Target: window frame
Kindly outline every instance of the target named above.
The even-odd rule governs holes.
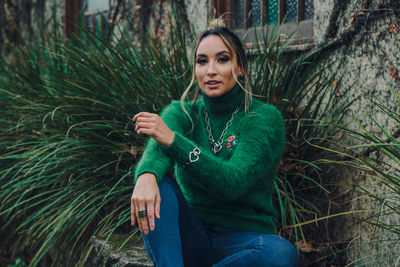
[[[315,46],[314,41],[314,32],[313,19],[304,20],[305,9],[304,2],[306,0],[298,0],[298,18],[297,22],[288,22],[281,24],[280,33],[282,37],[281,42],[291,41],[288,50],[305,50],[310,49]],[[240,37],[242,38],[246,36],[245,43],[246,48],[251,49],[256,39],[255,36],[255,32],[261,33],[263,30],[268,33],[272,33],[275,25],[270,25],[251,27],[250,25],[250,21],[246,15],[245,28],[243,29],[236,29],[232,28],[232,15],[234,11],[234,5],[232,0],[212,0],[211,5],[215,15],[217,17],[223,16],[227,26],[230,29]],[[284,6],[284,0],[278,0],[278,23],[282,23],[285,17]],[[265,15],[266,1],[261,1],[262,25],[264,25],[267,19]],[[251,2],[250,0],[245,0],[246,14],[249,14]],[[289,39],[283,38],[287,36],[292,38]]]
[[[85,27],[89,28],[89,17],[91,17],[91,27],[89,30],[96,34],[97,29],[100,29],[100,33],[104,33],[106,29],[106,23],[105,18],[108,17],[111,8],[110,5],[106,8],[91,10],[87,10],[88,5],[87,4],[87,0],[80,0],[84,2],[82,3],[83,15],[83,22],[85,26]],[[98,26],[96,20],[96,15],[100,15],[100,22]]]
[[[91,17],[91,26],[89,30],[96,33],[97,27],[99,28],[101,33],[104,33],[106,28],[106,23],[105,18],[110,10],[110,8],[104,8],[102,9],[95,10],[89,11],[85,11],[83,15],[83,18],[85,27],[89,28],[89,17]],[[97,15],[101,16],[100,17],[100,21],[99,25],[97,25],[96,16]]]
[[[96,32],[99,28],[101,33],[104,33],[106,29],[106,23],[105,19],[110,11],[110,7],[96,10],[87,11],[87,0],[65,0],[65,19],[64,26],[66,31],[68,35],[72,34],[76,30],[76,26],[81,19],[83,19],[83,25],[87,28],[92,32]],[[100,21],[99,25],[97,25],[96,18],[97,13],[98,14],[100,15]],[[92,17],[90,22],[91,27],[89,29],[89,17]],[[106,16],[103,16],[99,14],[106,14]]]

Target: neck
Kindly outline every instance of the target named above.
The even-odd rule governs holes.
[[[237,83],[230,91],[223,95],[218,97],[209,97],[202,93],[202,97],[206,110],[211,114],[219,114],[232,113],[244,100],[244,93],[240,86]]]

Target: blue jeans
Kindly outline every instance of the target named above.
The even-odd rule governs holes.
[[[194,266],[205,267],[211,266],[218,267],[232,266],[236,267],[247,266],[257,267],[262,266],[285,266],[290,267],[299,265],[299,255],[294,246],[287,240],[276,235],[242,231],[225,227],[203,223],[190,208],[184,198],[175,180],[167,175],[159,185],[161,197],[161,205],[160,220],[156,219],[155,230],[146,235],[142,233],[146,249],[151,259],[157,267],[169,266],[174,267],[190,267]]]

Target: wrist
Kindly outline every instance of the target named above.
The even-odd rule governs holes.
[[[137,180],[142,179],[155,179],[156,181],[156,175],[152,173],[148,172],[147,172],[140,174],[137,179]]]
[[[170,137],[169,141],[166,147],[168,147],[173,143],[175,136],[175,132],[172,131],[172,133]]]
[[[175,136],[175,132],[171,131],[171,132],[168,136],[167,135],[161,143],[159,140],[159,143],[163,146],[167,148],[173,143]]]

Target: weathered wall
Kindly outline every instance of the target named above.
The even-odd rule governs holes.
[[[353,87],[352,93],[354,97],[360,97],[358,104],[352,106],[352,111],[366,126],[373,127],[372,122],[368,121],[365,115],[370,112],[377,115],[378,122],[389,128],[387,120],[377,114],[375,109],[368,100],[367,95],[378,94],[388,99],[388,105],[394,108],[396,103],[390,102],[390,95],[389,86],[398,86],[398,76],[400,57],[400,36],[398,24],[400,17],[393,9],[391,4],[377,4],[384,1],[345,1],[317,1],[315,13],[315,27],[314,31],[316,44],[319,45],[331,42],[335,44],[331,57],[338,59],[344,58],[347,62],[343,75],[343,84],[347,87]]]
[[[400,16],[399,1],[388,1],[354,0],[350,1],[330,0],[315,0],[314,33],[314,39],[317,45],[332,43],[333,47],[331,57],[334,59],[348,61],[342,72],[342,88],[351,88],[350,95],[358,99],[351,107],[347,118],[350,122],[354,118],[368,130],[379,134],[379,129],[368,115],[370,115],[390,132],[394,132],[396,125],[385,117],[378,108],[371,103],[368,97],[375,95],[385,97],[387,106],[393,110],[398,110],[398,105],[391,94],[389,88],[398,88],[399,84],[400,48],[400,37],[399,28]],[[394,245],[393,239],[399,239],[395,235],[366,224],[354,224],[355,221],[347,220],[345,227],[337,230],[342,239],[353,240],[350,245],[350,260],[362,258],[362,262],[370,262],[371,267],[380,265],[372,260],[389,260],[392,256],[399,257],[400,245]],[[367,209],[380,209],[380,203],[351,190],[355,184],[359,184],[378,194],[387,192],[387,188],[367,173],[363,173],[352,170],[343,170],[342,192],[352,192],[349,207],[354,210]],[[388,224],[398,224],[400,220],[397,215],[381,216]],[[371,153],[371,157],[376,157],[375,153]],[[382,240],[378,242],[369,242],[374,240]],[[354,122],[354,130],[358,127]],[[394,263],[396,259],[389,262]]]
[[[11,44],[20,44],[29,40],[32,41],[41,38],[41,33],[46,32],[51,32],[55,30],[58,23],[63,23],[64,19],[64,9],[65,11],[64,1],[58,0],[48,1],[50,0],[6,0],[0,2],[0,55],[7,55],[7,46]]]
[[[202,31],[207,28],[207,25],[208,19],[212,13],[211,10],[210,1],[203,0],[197,1],[193,0],[185,1],[189,21],[193,24],[195,32],[198,33]]]
[[[184,1],[154,0],[109,0],[110,6],[110,11],[108,15],[108,21],[112,27],[114,33],[118,36],[123,32],[134,40],[137,36],[150,29],[154,34],[159,35],[168,32],[168,22],[167,17],[172,11],[172,5],[175,4],[180,18],[187,33],[190,34],[192,26],[196,33],[206,28],[208,16],[211,11],[210,2],[205,0],[199,1],[190,0]],[[65,25],[65,0],[5,0],[0,2],[0,54],[4,56],[7,55],[7,46],[11,44],[19,44],[30,40],[32,41],[41,38],[41,33],[50,33],[59,28],[60,25]]]
[[[122,8],[119,9],[120,13],[117,18],[116,23],[123,32],[128,34],[135,39],[135,35],[140,34],[149,29],[157,36],[167,33],[169,29],[168,16],[173,10],[173,5],[175,5],[179,16],[182,22],[182,27],[185,29],[186,33],[190,35],[193,29],[195,32],[199,32],[205,29],[207,25],[207,19],[210,15],[211,11],[210,1],[204,0],[199,1],[189,0],[184,1],[150,0],[145,1],[141,0],[131,0],[125,1],[111,0],[112,6],[114,8],[120,4]],[[118,31],[114,31],[118,34]]]

